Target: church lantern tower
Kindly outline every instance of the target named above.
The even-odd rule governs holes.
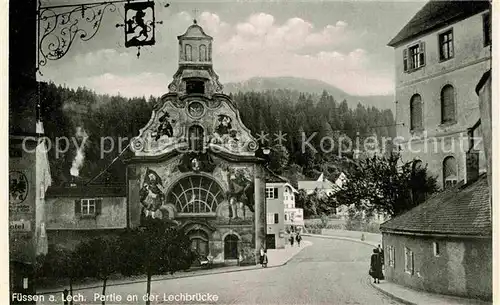
[[[221,93],[223,88],[216,73],[214,72],[212,64],[212,46],[213,38],[205,33],[201,26],[198,25],[196,19],[183,35],[178,36],[179,46],[179,67],[177,72],[174,76],[174,79],[168,88],[171,93],[178,93],[179,95],[196,94],[200,94],[211,98],[214,93]]]
[[[214,263],[233,264],[255,264],[259,249],[265,248],[266,226],[265,182],[263,160],[256,156],[257,142],[248,129],[242,122],[238,110],[230,97],[222,93],[222,86],[212,64],[212,50],[213,38],[205,33],[195,20],[183,35],[178,36],[179,46],[178,68],[168,88],[169,92],[162,96],[161,101],[155,106],[150,120],[131,142],[133,156],[127,160],[129,223],[131,227],[139,226],[151,219],[162,219],[176,222],[184,227],[192,242],[192,246],[202,255],[213,257]]]

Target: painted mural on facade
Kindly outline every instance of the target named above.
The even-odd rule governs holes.
[[[249,166],[233,165],[216,158],[212,158],[209,154],[188,153],[159,165],[144,166],[141,170],[139,193],[140,212],[142,221],[149,218],[154,219],[174,219],[177,215],[194,216],[204,214],[214,216],[217,223],[238,224],[253,223],[254,203],[254,185],[253,168]]]
[[[236,110],[230,101],[225,98],[215,98],[209,101],[196,99],[186,99],[181,101],[177,98],[170,97],[164,99],[162,108],[154,112],[150,121],[140,133],[132,142],[132,148],[137,156],[157,156],[170,152],[175,149],[184,152],[192,150],[193,141],[198,143],[200,150],[206,150],[224,151],[241,155],[252,155],[257,148],[257,144],[246,127],[242,123]]]

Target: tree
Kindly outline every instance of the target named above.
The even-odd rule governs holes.
[[[419,168],[415,168],[412,162],[406,162],[402,166],[398,166],[400,159],[399,154],[392,154],[387,157],[374,156],[363,160],[359,160],[347,175],[348,181],[344,185],[340,191],[335,194],[337,201],[342,204],[349,206],[353,205],[356,209],[365,211],[366,215],[371,215],[375,212],[396,216],[420,204],[425,200],[426,196],[437,191],[436,179],[427,175],[427,171],[425,167]]]
[[[178,271],[189,269],[196,258],[196,254],[191,249],[191,243],[184,230],[176,225],[158,219],[154,219],[149,221],[145,227],[127,231],[123,235],[121,241],[122,253],[120,269],[123,275],[145,274],[147,277],[147,283],[146,292],[149,297],[151,294],[151,279],[153,275],[168,273],[172,274]],[[148,298],[146,305],[151,304]]]
[[[119,270],[120,256],[121,251],[119,239],[115,236],[100,236],[82,243],[75,249],[81,259],[82,267],[86,271],[86,275],[99,279],[103,281],[102,295],[105,295],[108,277]],[[105,305],[105,301],[103,300],[101,305]]]
[[[289,154],[287,149],[283,145],[277,144],[271,148],[271,151],[269,157],[269,167],[270,169],[278,174],[282,174],[283,171],[287,165],[289,161]]]
[[[66,278],[69,282],[69,291],[70,295],[73,295],[73,284],[74,280],[84,275],[85,271],[83,267],[84,263],[82,257],[77,253],[79,252],[59,246],[49,247],[48,252],[43,261],[43,273],[45,277],[58,278]],[[73,304],[72,299],[69,304]]]

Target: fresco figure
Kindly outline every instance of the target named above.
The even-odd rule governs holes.
[[[230,169],[228,173],[229,194],[228,195],[230,206],[230,218],[234,218],[238,217],[237,212],[238,206],[239,204],[241,210],[245,211],[244,205],[253,213],[254,211],[254,184],[252,180],[245,175],[245,169]],[[231,217],[232,214],[235,217]]]
[[[213,143],[220,144],[226,144],[230,141],[237,141],[236,134],[237,136],[237,131],[232,129],[232,119],[229,117],[225,115],[219,115],[217,121],[217,125],[214,131],[214,134]]]
[[[157,130],[153,134],[155,141],[158,141],[163,135],[167,135],[169,137],[173,137],[173,128],[169,120],[170,116],[168,112],[165,112],[165,114],[159,118],[160,125],[158,126]]]
[[[164,194],[165,190],[161,179],[158,174],[154,171],[148,168],[145,175],[144,181],[142,187],[140,191],[140,201],[143,207],[142,209],[142,213],[146,218],[150,217],[154,219],[157,218],[162,219],[162,214],[160,208],[164,202]]]

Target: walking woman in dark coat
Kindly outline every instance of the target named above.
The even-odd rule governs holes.
[[[371,260],[369,274],[374,279],[374,283],[380,283],[380,279],[383,279],[382,266],[380,255],[378,249],[374,249],[372,254],[371,256]]]

